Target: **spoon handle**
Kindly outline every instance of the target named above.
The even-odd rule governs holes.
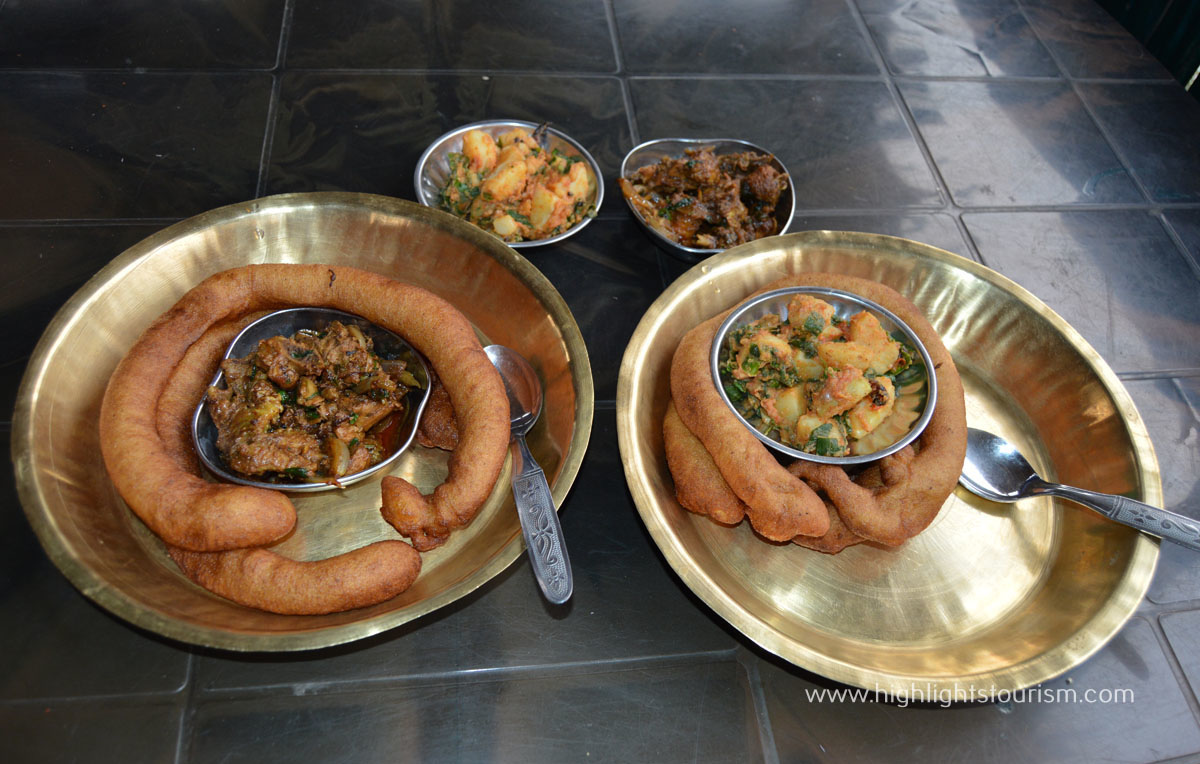
[[[1065,485],[1047,484],[1045,492],[1066,498],[1092,509],[1115,521],[1200,552],[1200,523],[1173,512],[1121,496],[1100,493]]]
[[[512,443],[512,487],[524,537],[535,576],[546,599],[555,604],[563,604],[570,598],[573,590],[573,578],[559,520],[549,486],[543,471],[533,458],[523,437],[515,436]]]

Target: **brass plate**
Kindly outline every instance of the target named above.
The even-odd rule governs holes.
[[[448,214],[393,198],[349,193],[313,193],[276,196],[218,209],[166,228],[124,252],[86,284],[57,314],[33,353],[19,393],[12,440],[19,495],[28,517],[49,557],[86,596],[135,625],[184,642],[235,650],[288,651],[345,643],[393,628],[457,600],[487,582],[525,552],[506,467],[490,498],[470,526],[456,532],[444,546],[423,555],[422,573],[409,591],[373,607],[323,616],[281,616],[242,607],[202,590],[183,577],[165,553],[162,543],[128,510],[109,481],[99,453],[96,419],[109,373],[147,325],[191,287],[212,273],[253,262],[349,264],[427,288],[454,303],[488,340],[514,348],[530,359],[546,386],[545,410],[528,441],[547,476],[559,507],[579,470],[592,426],[594,393],[589,361],[579,328],[561,296],[532,264],[497,239]],[[297,559],[319,559],[398,534],[379,516],[381,474],[338,492],[290,495],[299,510],[298,530],[274,548]],[[428,492],[445,477],[446,454],[413,446],[390,470]]]
[[[704,602],[754,642],[794,664],[843,683],[914,700],[978,700],[1037,684],[1072,668],[1101,647],[1131,615],[1149,586],[1158,554],[1158,541],[1076,505],[1046,498],[1006,506],[980,500],[959,486],[927,531],[894,550],[862,544],[834,556],[759,540],[745,522],[730,530],[680,508],[662,450],[661,423],[669,395],[668,372],[672,354],[684,332],[776,278],[799,271],[832,271],[873,279],[896,288],[923,309],[953,354],[965,384],[969,425],[997,431],[1016,443],[1045,477],[1162,506],[1161,480],[1151,441],[1130,397],[1109,367],[1074,329],[1024,288],[977,263],[917,242],[879,235],[822,231],[778,236],[739,246],[693,267],[663,293],[637,327],[621,364],[617,398],[619,443],[632,496],[651,535],[676,573]]]

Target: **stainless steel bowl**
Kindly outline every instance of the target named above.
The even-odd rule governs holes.
[[[531,133],[539,127],[538,123],[516,120],[486,120],[465,125],[444,134],[430,144],[418,160],[414,174],[414,184],[417,200],[426,207],[439,208],[438,198],[449,177],[448,154],[461,152],[464,134],[472,130],[480,130],[495,137],[518,127],[527,129]],[[604,184],[599,165],[589,152],[580,144],[570,137],[552,127],[547,127],[543,144],[548,149],[557,149],[570,156],[579,156],[587,162],[596,181],[596,190],[593,205],[594,212],[598,213],[604,197]],[[579,232],[592,220],[592,216],[586,216],[571,228],[556,235],[542,239],[504,243],[514,248],[536,247],[561,241]]]
[[[788,186],[781,196],[775,210],[779,234],[785,233],[795,214],[795,197],[792,179],[786,168],[774,153],[749,142],[735,139],[708,139],[668,138],[644,142],[633,148],[625,157],[620,168],[620,178],[628,177],[635,171],[643,167],[656,164],[665,159],[682,157],[686,150],[709,146],[717,156],[749,151],[769,155],[775,168],[779,171],[788,175]],[[690,247],[677,243],[649,225],[626,198],[626,204],[654,243],[669,254],[685,261],[694,263],[724,250]]]
[[[382,461],[364,470],[339,477],[337,484],[328,482],[272,481],[247,477],[228,468],[217,447],[218,432],[204,400],[198,405],[192,419],[192,435],[197,452],[205,466],[216,475],[227,481],[249,486],[293,492],[318,492],[351,485],[389,467],[408,447],[415,436],[419,420],[430,394],[429,371],[423,357],[401,337],[356,315],[326,308],[302,307],[275,311],[246,326],[234,339],[223,358],[242,358],[254,351],[262,340],[277,336],[291,336],[302,329],[323,330],[334,320],[359,327],[372,341],[374,352],[383,358],[405,360],[408,369],[422,386],[407,393],[402,421],[399,426],[395,451]],[[211,384],[220,387],[225,384],[223,371],[218,371]]]
[[[724,402],[753,434],[769,447],[797,459],[844,466],[872,462],[898,451],[913,442],[924,429],[933,415],[937,393],[937,383],[932,360],[922,341],[900,318],[877,303],[845,291],[822,287],[790,287],[764,293],[737,306],[718,328],[711,348],[710,363],[712,378]],[[918,396],[915,403],[920,414],[905,436],[883,449],[867,454],[847,456],[824,456],[805,452],[787,445],[761,432],[745,419],[728,396],[721,381],[719,368],[728,356],[728,334],[736,328],[758,320],[770,314],[776,314],[786,321],[788,303],[795,294],[811,294],[831,304],[838,316],[847,317],[864,309],[874,314],[887,333],[904,337],[903,342],[918,352],[925,366],[924,384],[915,384],[903,394]]]

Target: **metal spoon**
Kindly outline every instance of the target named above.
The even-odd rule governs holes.
[[[1048,482],[1042,479],[1014,446],[1000,436],[971,427],[968,431],[968,447],[960,483],[970,491],[988,500],[1000,502],[1014,502],[1026,497],[1043,496],[1057,496],[1068,499],[1096,511],[1110,519],[1200,552],[1200,524],[1184,516],[1131,499]]]
[[[512,434],[512,479],[513,491],[523,533],[535,576],[546,599],[555,604],[563,604],[570,598],[573,590],[573,578],[559,520],[549,486],[543,471],[533,458],[525,441],[525,436],[537,420],[542,408],[542,386],[535,371],[526,359],[515,351],[501,345],[489,345],[485,351],[503,379],[509,399]]]

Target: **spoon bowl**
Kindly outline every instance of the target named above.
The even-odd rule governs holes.
[[[512,487],[524,538],[536,579],[545,598],[551,603],[561,605],[569,599],[573,590],[573,576],[552,494],[544,473],[529,451],[525,437],[540,415],[543,398],[542,386],[535,370],[523,356],[510,348],[490,344],[485,351],[503,380],[509,400],[512,435]]]
[[[1112,520],[1200,552],[1200,524],[1185,516],[1128,498],[1049,482],[1041,478],[1017,448],[1000,436],[970,427],[968,433],[967,453],[959,482],[970,491],[990,501],[1010,503],[1027,497],[1054,496],[1065,498],[1098,512]]]

